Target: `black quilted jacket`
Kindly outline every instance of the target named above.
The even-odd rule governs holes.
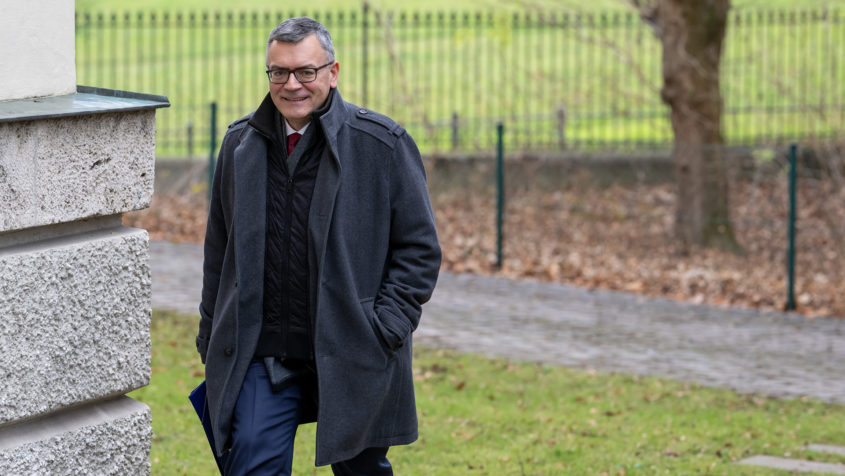
[[[292,153],[298,157],[298,164],[292,174],[287,165],[287,155],[281,117],[269,99],[259,106],[249,123],[268,140],[266,228],[264,282],[263,319],[261,333],[255,355],[261,357],[273,355],[283,359],[313,360],[313,329],[309,309],[309,272],[307,256],[308,216],[321,156],[325,145],[325,140],[318,121],[314,120]]]

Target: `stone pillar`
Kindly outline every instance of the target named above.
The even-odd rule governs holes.
[[[6,4],[0,24],[0,134],[0,422],[0,474],[29,475],[58,474],[148,474],[151,433],[150,408],[123,395],[148,384],[150,377],[151,278],[148,263],[148,234],[143,230],[122,227],[121,214],[148,206],[153,192],[155,128],[155,108],[169,105],[164,97],[90,88],[76,87],[73,51],[74,6],[72,0],[41,0]]]

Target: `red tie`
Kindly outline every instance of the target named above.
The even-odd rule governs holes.
[[[298,141],[302,136],[301,134],[294,132],[288,136],[288,154],[289,156],[292,152],[295,146]]]

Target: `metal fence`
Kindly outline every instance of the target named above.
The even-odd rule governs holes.
[[[661,102],[661,47],[650,29],[633,13],[576,14],[561,12],[518,14],[493,12],[381,12],[365,8],[355,11],[311,13],[332,32],[341,69],[340,90],[345,99],[389,115],[407,127],[425,152],[494,150],[496,122],[504,122],[508,150],[569,150],[658,148],[668,145],[672,136],[666,108]],[[228,123],[254,109],[268,90],[264,71],[264,43],[269,31],[281,21],[302,12],[158,12],[102,13],[76,12],[77,83],[87,85],[167,95],[173,106],[158,113],[158,156],[205,155],[208,146],[210,102],[218,103],[220,134]],[[773,11],[739,10],[731,12],[722,65],[722,88],[724,99],[724,135],[730,144],[754,144],[841,136],[845,107],[845,26],[838,11]]]

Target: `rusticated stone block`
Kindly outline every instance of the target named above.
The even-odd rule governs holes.
[[[62,408],[125,393],[148,384],[150,376],[150,348],[151,286],[148,236],[145,230],[118,227],[0,248],[0,367],[0,380],[4,383],[0,396],[0,425],[55,411]]]
[[[74,221],[88,217],[105,216],[148,207],[153,192],[155,141],[155,109],[148,110],[61,117],[15,122],[0,122],[0,232]]]
[[[150,410],[147,406],[128,397],[120,397],[112,400],[102,401],[52,414],[47,418],[30,421],[6,427],[0,427],[0,473],[9,475],[24,476],[91,474],[96,475],[150,475],[149,455],[152,435]]]

